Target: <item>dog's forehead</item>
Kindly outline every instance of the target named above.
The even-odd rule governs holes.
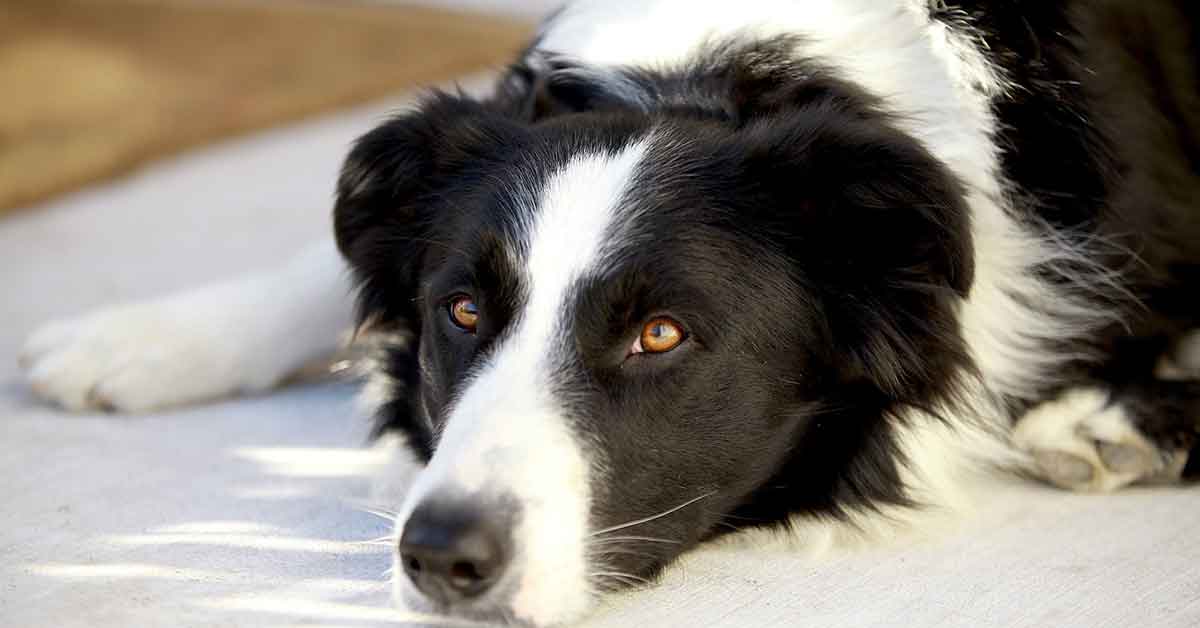
[[[529,379],[551,385],[549,374],[557,370],[555,363],[572,344],[563,342],[563,334],[572,328],[572,314],[581,283],[590,278],[603,277],[611,272],[626,231],[633,222],[631,197],[652,138],[648,136],[634,139],[615,151],[584,151],[573,154],[541,181],[528,206],[516,217],[520,222],[511,253],[522,298],[501,352],[521,357],[504,359],[509,368],[519,364]]]
[[[629,195],[641,169],[650,139],[640,138],[613,152],[588,151],[574,154],[560,167],[549,175],[542,184],[534,206],[526,217],[522,252],[531,278],[548,288],[559,287],[559,283],[592,267],[600,262],[618,240],[629,217],[630,202]]]
[[[445,245],[430,249],[431,254],[446,261],[431,266],[449,271],[465,262],[476,274],[483,273],[487,279],[517,286],[529,307],[548,305],[548,300],[560,299],[575,281],[584,276],[604,273],[623,237],[636,221],[638,183],[647,167],[654,134],[648,132],[602,139],[565,136],[551,137],[525,151],[513,154],[507,163],[480,164],[481,170],[469,177],[469,183],[438,195],[448,219],[437,221],[438,239]],[[485,292],[495,286],[481,285]]]

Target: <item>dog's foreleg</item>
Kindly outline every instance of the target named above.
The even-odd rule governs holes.
[[[353,323],[349,276],[331,238],[308,249],[277,268],[148,301],[107,307],[78,317],[45,324],[31,335],[18,358],[36,395],[72,410],[97,409],[138,412],[268,389],[305,364],[337,350],[340,334]]]

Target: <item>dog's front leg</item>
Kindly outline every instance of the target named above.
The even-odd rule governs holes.
[[[108,307],[74,318],[52,322],[33,332],[18,359],[37,395],[71,410],[98,409],[140,412],[271,388],[304,364],[336,351],[340,332],[352,326],[352,304],[349,278],[332,239],[311,247],[277,268],[147,301]]]

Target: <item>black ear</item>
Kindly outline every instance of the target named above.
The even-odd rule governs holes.
[[[518,62],[510,66],[497,85],[496,91],[489,102],[516,118],[532,122],[570,113],[637,110],[647,112],[655,103],[638,77],[624,70],[587,66],[541,51],[531,50]]]
[[[415,110],[390,119],[356,141],[343,166],[337,187],[337,199],[333,214],[337,245],[358,279],[360,316],[415,323],[412,298],[432,220],[436,220],[442,192],[467,168],[491,157],[489,153],[505,145],[504,133],[513,127],[503,115],[485,104],[460,96],[435,92]]]
[[[531,49],[506,74],[500,82],[494,101],[523,119],[532,120],[585,111],[605,111],[662,112],[677,116],[714,120],[739,127],[766,116],[802,109],[817,101],[825,101],[859,108],[876,106],[880,103],[854,85],[839,78],[817,62],[795,57],[799,41],[789,36],[750,43],[734,41],[714,44],[687,65],[656,68],[611,67],[582,64],[571,58]]]
[[[779,238],[807,292],[817,294],[829,340],[827,360],[845,380],[868,380],[889,399],[915,401],[942,393],[970,363],[958,324],[958,307],[973,283],[973,250],[969,215],[963,189],[951,173],[916,140],[891,126],[885,116],[851,117],[838,107],[816,107],[750,124],[738,134],[751,157],[742,178],[750,182],[769,231],[764,237]]]

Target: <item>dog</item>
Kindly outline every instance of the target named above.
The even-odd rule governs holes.
[[[648,581],[680,554],[706,540],[750,529],[884,530],[970,498],[973,479],[1025,474],[1070,490],[1104,492],[1143,482],[1180,483],[1200,470],[1200,159],[1200,7],[1184,0],[1150,2],[1007,0],[649,0],[641,3],[581,0],[554,13],[486,97],[438,91],[363,136],[351,149],[338,183],[333,238],[278,268],[146,303],[120,306],[44,327],[33,335],[21,356],[34,392],[67,408],[142,411],[271,388],[306,361],[336,350],[339,331],[362,326],[373,339],[365,391],[383,432],[396,432],[424,465],[395,516],[397,595],[445,614],[542,626],[575,622],[604,592]],[[358,309],[342,298],[355,285]]]

